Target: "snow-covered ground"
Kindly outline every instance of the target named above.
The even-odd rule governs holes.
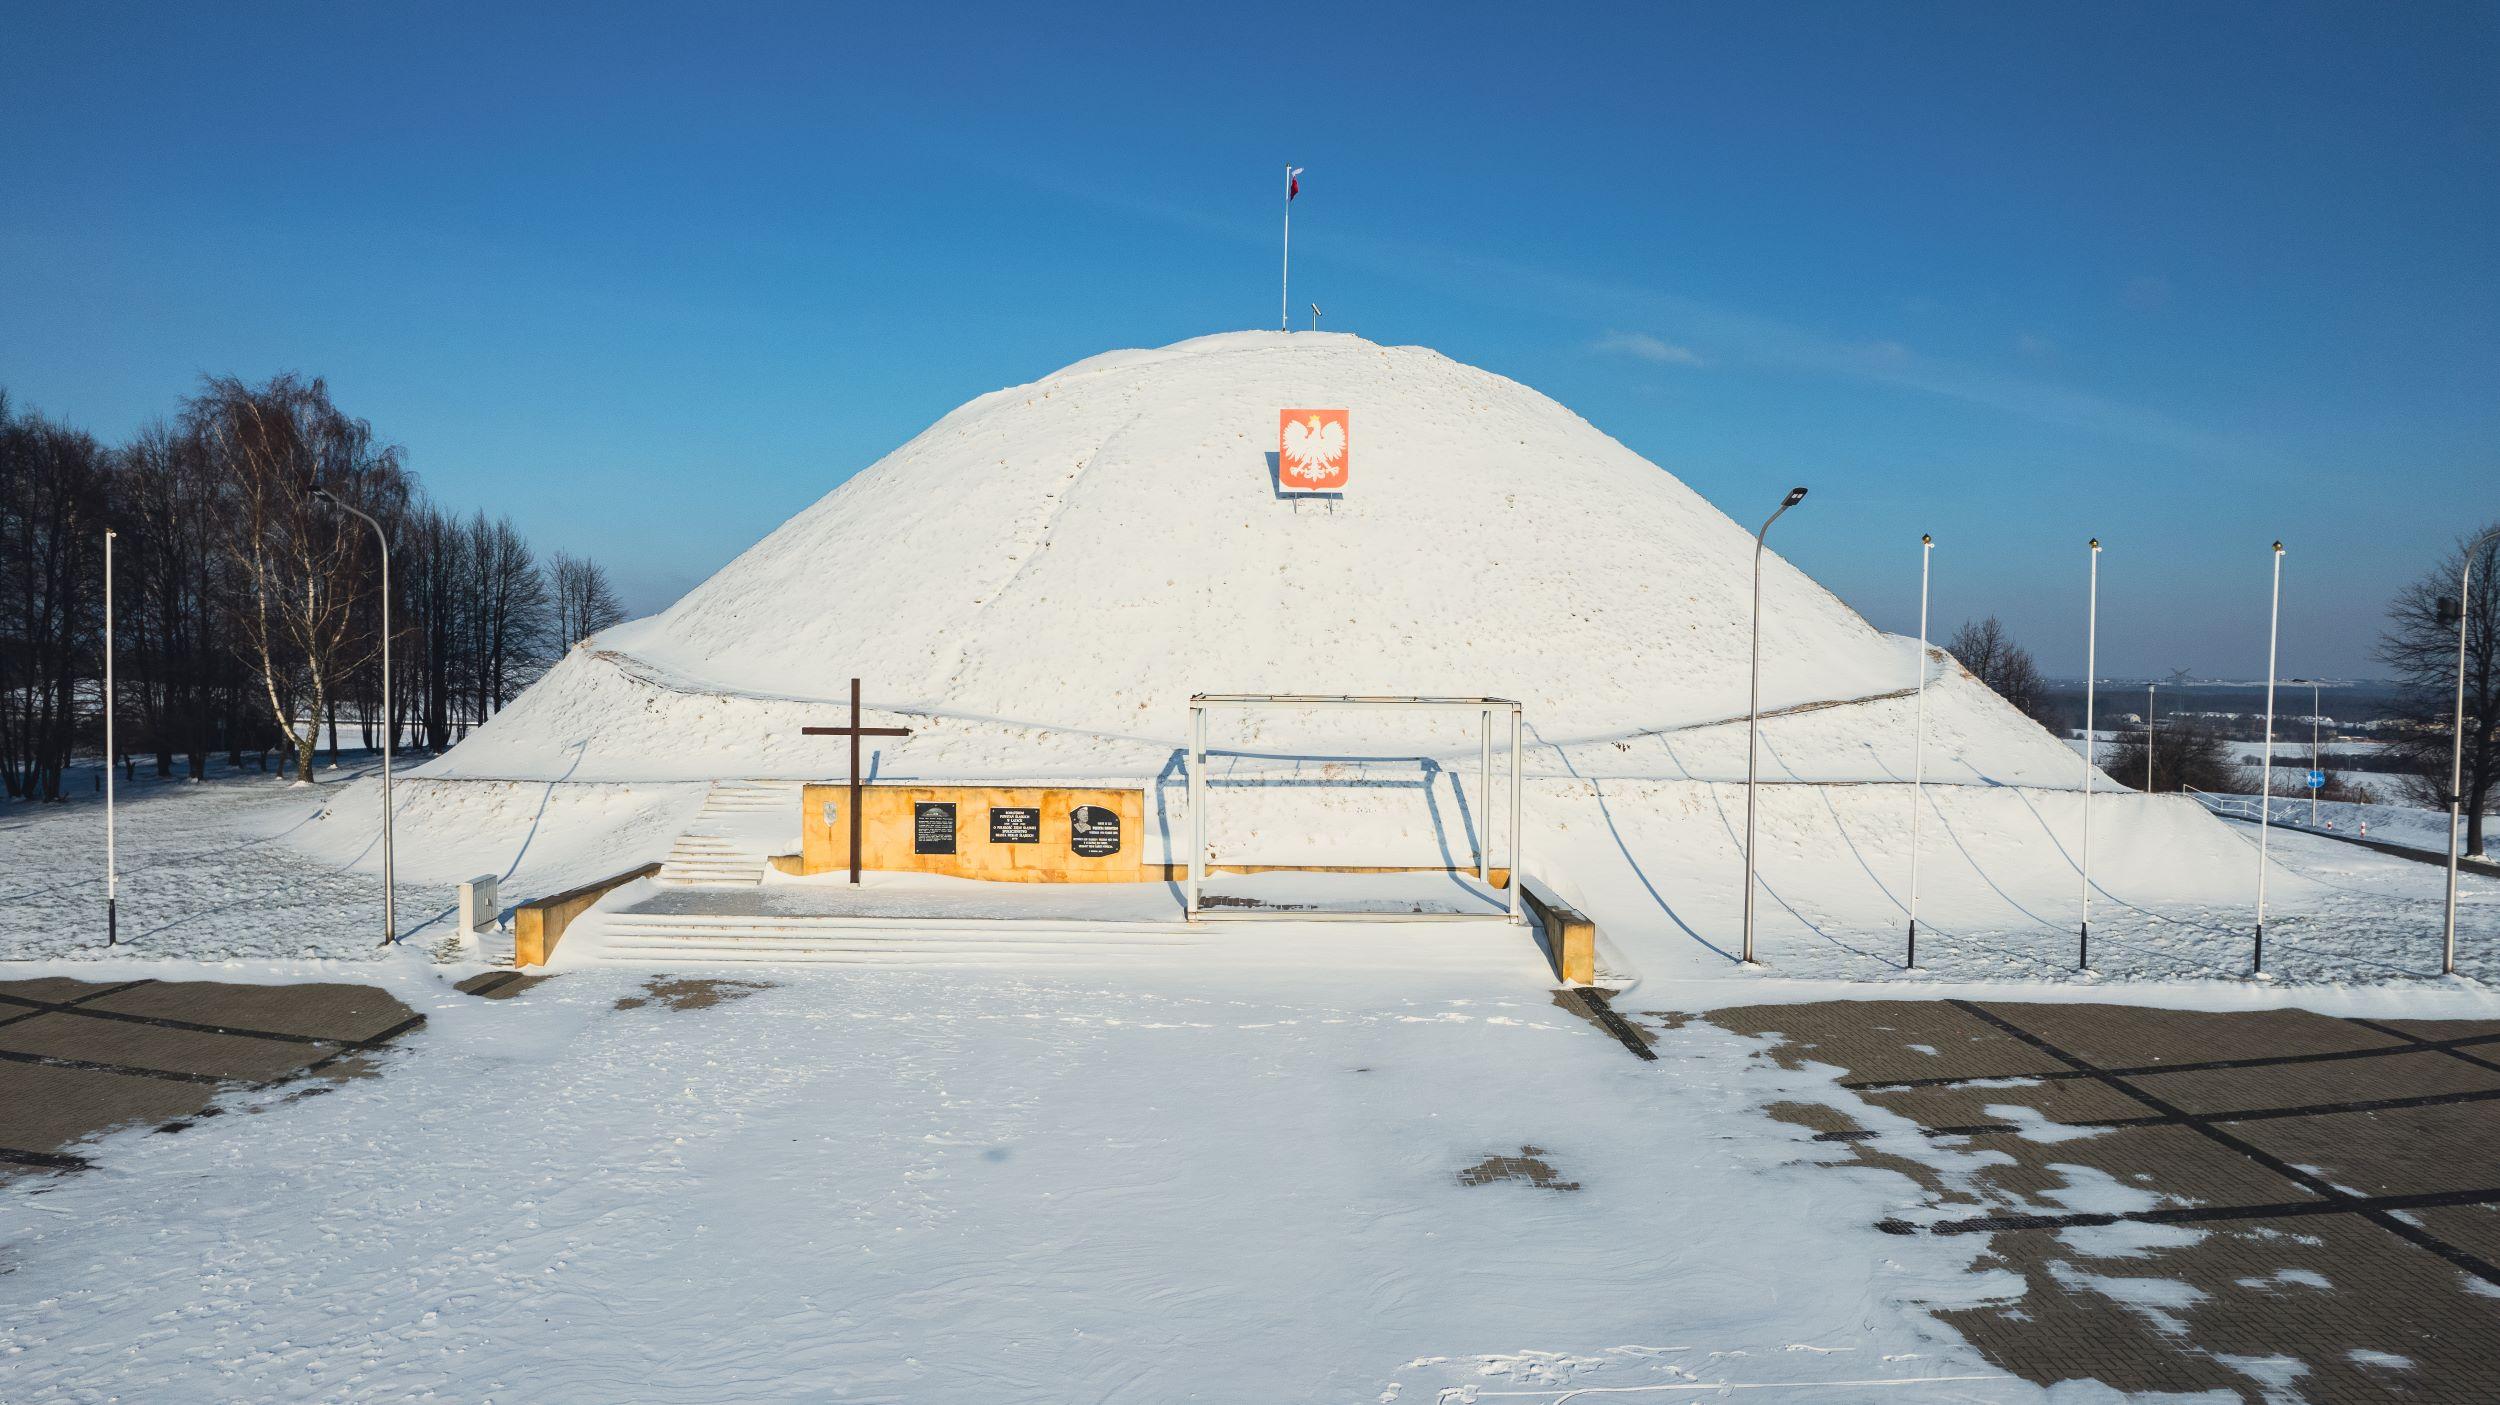
[[[201,784],[145,778],[122,789],[117,822],[121,955],[212,960],[281,958],[360,961],[372,956],[382,931],[377,764],[351,755],[342,770],[317,769],[314,786],[217,765]],[[505,906],[607,875],[617,867],[615,845],[664,848],[704,796],[702,785],[581,788],[487,784],[434,795],[406,779],[400,778],[399,926],[407,940],[433,945],[450,936],[459,880],[490,873],[500,877]],[[83,778],[61,805],[0,803],[0,961],[105,958],[105,804]],[[344,818],[332,806],[359,791],[373,796]]]
[[[2274,797],[2269,816],[2273,824],[2359,837],[2365,834],[2368,839],[2445,856],[2449,843],[2449,817],[2445,811],[2382,803],[2365,804],[2337,801],[2317,801],[2279,794]],[[2257,797],[2252,793],[2244,795],[2199,795],[2200,800],[2216,814],[2253,821],[2257,816]],[[2486,844],[2500,836],[2500,812],[2485,815]],[[2460,819],[2457,839],[2462,852],[2464,827]]]
[[[1872,1227],[1923,1198],[1906,1176],[1826,1169],[1848,1151],[1762,1113],[1772,1101],[1856,1103],[1821,1066],[1784,1072],[1744,1039],[1697,1021],[1659,1030],[1660,1063],[1646,1064],[1548,999],[1535,970],[1308,980],[1210,966],[1090,976],[801,970],[709,1008],[675,1008],[632,971],[578,971],[505,1003],[452,993],[447,974],[408,958],[365,968],[430,1020],[374,1077],[171,1137],[132,1131],[93,1149],[101,1170],[0,1190],[0,1394],[12,1399],[1138,1401],[1562,1401],[1574,1387],[1709,1395],[1711,1386],[1767,1386],[1766,1399],[2065,1401],[2114,1399],[2089,1385],[2048,1394],[1999,1374],[1924,1314],[2019,1291],[2019,1279],[1979,1268],[1981,1237],[1887,1236]],[[242,965],[229,978],[287,978],[303,968]],[[1733,981],[1693,1003],[1760,993]]]
[[[757,989],[711,1008],[676,1009],[632,967],[587,966],[505,1003],[452,992],[472,964],[435,960],[439,922],[395,954],[373,949],[378,893],[342,786],[297,788],[254,777],[142,789],[122,810],[129,949],[99,950],[96,803],[0,810],[0,951],[8,974],[375,980],[430,1017],[380,1071],[314,1100],[235,1095],[261,1110],[167,1137],[134,1130],[87,1149],[99,1170],[0,1189],[0,1397],[39,1399],[615,1399],[1553,1401],[1596,1387],[1673,1397],[1722,1385],[1838,1400],[2110,1398],[2071,1384],[2053,1397],[1998,1373],[1926,1314],[2019,1291],[1970,1238],[1884,1236],[1873,1225],[1922,1202],[1908,1177],[1826,1169],[1846,1152],[1764,1112],[1778,1100],[1858,1104],[1819,1066],[1786,1072],[1710,1024],[1648,1017],[1662,1060],[1647,1065],[1551,999],[1541,957],[1498,925],[1458,929],[1445,960],[1409,926],[1392,961],[1377,930],[1345,923],[1293,962],[1228,958],[1223,942],[1265,943],[1271,927],[1089,968],[727,969]],[[1716,782],[1556,779],[1538,792],[1550,869],[1607,922],[1606,962],[1638,978],[1620,1006],[1637,1013],[1876,992],[2140,1000],[2224,1009],[2299,1002],[2378,1015],[2491,1017],[2500,881],[2468,879],[2467,981],[2434,980],[2437,870],[2305,834],[2276,836],[2271,986],[2242,980],[2254,848],[2195,903],[2131,904],[2129,871],[2163,865],[2189,807],[2158,797],[2097,832],[2096,982],[2070,973],[2074,870],[2033,871],[2052,842],[2008,832],[2020,814],[2054,837],[2073,792],[1932,786],[1922,976],[1897,971],[1897,928],[1855,918],[1899,888],[1895,785],[1766,787],[1762,971],[1734,968],[1733,788]],[[412,861],[423,871],[509,870],[522,890],[559,888],[616,863],[603,827],[618,786],[464,785],[410,804],[480,803],[470,847]],[[700,786],[627,807],[663,836],[700,802]],[[450,904],[431,878],[405,895],[412,927]]]

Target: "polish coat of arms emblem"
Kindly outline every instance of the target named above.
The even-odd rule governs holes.
[[[1277,476],[1280,489],[1286,492],[1314,493],[1344,491],[1350,476],[1349,412],[1344,409],[1281,409]]]

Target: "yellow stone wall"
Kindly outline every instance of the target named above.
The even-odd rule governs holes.
[[[1143,791],[1132,789],[1016,788],[974,786],[907,786],[882,784],[862,787],[862,803],[866,813],[861,859],[862,870],[923,872],[1007,882],[1140,882],[1146,878],[1140,859],[1143,842]],[[807,875],[848,871],[849,787],[833,783],[804,786],[800,872]],[[1099,858],[1076,854],[1071,847],[1071,811],[1086,804],[1103,808],[1120,816],[1120,849]],[[956,854],[920,854],[915,845],[916,806],[923,802],[956,804]],[[1032,808],[1041,811],[1036,843],[990,843],[991,808]],[[826,820],[827,802],[836,808],[833,820]]]

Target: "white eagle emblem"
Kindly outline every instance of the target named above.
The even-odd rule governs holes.
[[[1289,423],[1284,429],[1281,448],[1283,473],[1310,482],[1320,482],[1335,478],[1343,466],[1347,449],[1345,425],[1340,421],[1323,419],[1316,414],[1305,420]]]

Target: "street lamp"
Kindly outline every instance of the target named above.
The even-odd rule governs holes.
[[[2084,786],[2082,806],[2081,867],[2081,892],[2078,953],[2078,971],[2089,972],[2089,949],[2091,805],[2096,748],[2094,710],[2097,669],[2097,569],[2102,546],[2097,537],[2089,540],[2090,562],[2087,617],[2086,723],[2083,736]]]
[[[1757,776],[1756,737],[1758,731],[1761,592],[1761,567],[1768,530],[1778,518],[1805,498],[1808,490],[1801,485],[1790,490],[1779,507],[1757,533],[1757,548],[1753,563],[1752,606],[1751,679],[1749,702],[1742,961],[1747,966],[1755,965],[1755,856],[1756,818],[1755,795]]]
[[[1919,648],[1917,663],[1912,821],[1910,833],[1910,869],[1907,949],[1904,969],[1916,970],[1917,907],[1919,887],[1919,858],[1918,845],[1923,778],[1923,752],[1925,732],[1924,689],[1928,671],[1927,643],[1930,567],[1933,545],[1932,534],[1923,534],[1919,628]]]
[[[317,481],[308,486],[311,499],[332,506],[363,520],[373,531],[381,553],[381,599],[383,751],[382,791],[385,946],[398,943],[395,918],[395,858],[393,842],[392,779],[396,722],[392,705],[391,674],[390,557],[386,534],[377,519],[341,499]]]
[[[2146,783],[2145,791],[2148,795],[2154,792],[2155,699],[2156,683],[2147,681],[2147,708],[2145,716]]]
[[[2280,581],[2283,545],[2278,539],[2272,546],[2273,574],[2272,601],[2270,609],[2268,671],[2266,690],[2266,715],[2261,772],[2261,810],[2256,919],[2252,974],[2263,977],[2263,934],[2265,925],[2268,851],[2270,831],[2272,750],[2279,622]]]
[[[2312,756],[2309,781],[2313,782],[2322,777],[2320,733],[2322,705],[2320,699],[2321,680],[2313,678],[2295,678],[2289,681],[2297,686],[2305,683],[2312,688],[2313,699],[2312,714]],[[2321,786],[2312,782],[2307,786],[2312,796],[2312,828],[2320,827],[2319,811]]]
[[[2459,851],[2459,827],[2462,785],[2462,747],[2465,721],[2464,700],[2471,570],[2475,553],[2500,534],[2500,527],[2493,527],[2476,536],[2465,548],[2455,609],[2458,632],[2458,652],[2449,808],[2448,852],[2443,929],[2443,974],[2454,974]]]

